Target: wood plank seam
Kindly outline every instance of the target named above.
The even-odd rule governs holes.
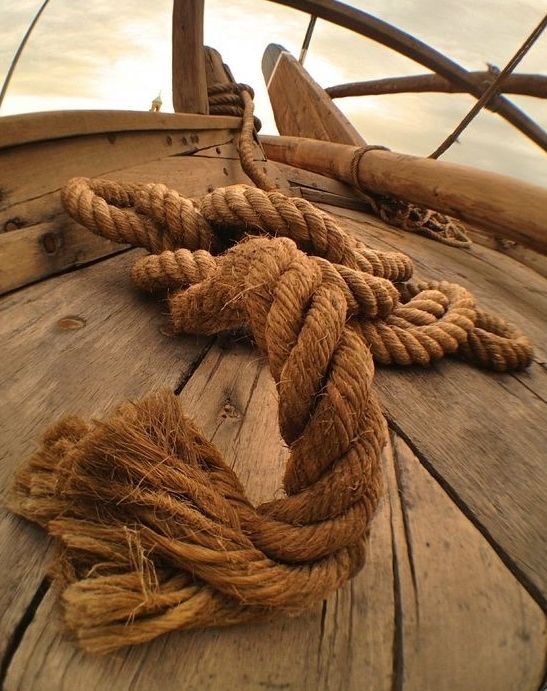
[[[396,541],[393,523],[393,507],[391,501],[389,501],[390,531],[391,531],[392,551],[393,589],[394,615],[394,624],[392,648],[392,691],[403,691],[404,646],[404,616],[402,604],[401,582],[399,572],[398,558],[396,551]]]
[[[462,500],[458,492],[452,486],[430,462],[406,431],[396,422],[384,408],[384,414],[390,428],[405,441],[422,465],[437,482],[469,521],[473,524],[494,550],[504,564],[531,596],[543,609],[547,609],[547,598],[519,567],[494,538],[486,527]]]
[[[4,682],[10,665],[20,643],[23,639],[27,630],[31,623],[37,610],[51,586],[49,578],[47,575],[41,581],[18,624],[12,632],[4,653],[0,662],[0,689],[4,689]]]
[[[39,277],[24,284],[2,292],[1,297],[6,297],[12,295],[29,287],[50,279],[69,274],[78,270],[89,267],[127,252],[136,249],[130,246],[120,246],[120,249],[111,251],[101,256],[91,258],[88,260],[84,259],[70,266],[63,268],[48,275]]]

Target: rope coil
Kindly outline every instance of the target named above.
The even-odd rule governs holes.
[[[403,254],[377,252],[345,233],[331,217],[304,200],[240,185],[218,190],[192,201],[162,185],[121,185],[111,181],[74,178],[63,188],[62,201],[69,214],[94,232],[119,242],[143,246],[153,253],[136,261],[131,276],[144,291],[169,291],[170,316],[174,332],[213,334],[232,329],[247,328],[265,355],[278,390],[280,432],[290,451],[283,484],[286,496],[255,507],[221,456],[184,415],[175,396],[165,391],[120,407],[108,421],[88,423],[72,416],[46,432],[42,446],[18,474],[12,509],[44,526],[64,547],[57,569],[62,584],[66,622],[86,650],[105,652],[133,643],[141,643],[173,629],[232,624],[264,618],[275,612],[295,614],[318,602],[357,573],[364,565],[366,537],[381,495],[380,453],[386,439],[386,424],[373,386],[374,360],[386,364],[426,364],[453,353],[499,372],[528,365],[532,349],[524,336],[499,319],[477,309],[472,294],[454,283],[411,281],[412,263]]]
[[[44,526],[63,546],[55,569],[62,586],[66,622],[86,650],[102,652],[149,640],[176,629],[223,625],[262,619],[274,613],[296,614],[327,597],[363,568],[366,538],[382,492],[380,457],[386,438],[386,424],[373,386],[374,364],[427,365],[451,353],[498,372],[527,367],[533,354],[527,338],[504,321],[477,308],[471,292],[453,283],[412,281],[413,262],[401,252],[377,252],[344,231],[331,216],[301,198],[286,198],[254,163],[252,143],[253,119],[252,90],[243,84],[209,91],[216,108],[244,107],[239,148],[243,169],[261,189],[240,185],[218,189],[198,199],[189,199],[161,184],[123,185],[108,180],[72,179],[62,191],[62,202],[70,216],[93,232],[114,241],[146,248],[151,254],[135,261],[131,278],[141,290],[167,293],[173,331],[208,335],[234,329],[247,329],[265,356],[277,387],[279,428],[290,452],[283,483],[285,496],[254,507],[237,478],[216,449],[185,416],[176,397],[168,390],[119,407],[108,420],[87,422],[74,416],[64,419],[46,433],[41,446],[17,475],[12,510]]]

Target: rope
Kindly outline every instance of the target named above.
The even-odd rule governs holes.
[[[364,155],[372,150],[390,150],[386,147],[379,145],[366,145],[355,150],[350,165],[350,175],[353,182],[353,186],[359,190],[376,215],[388,224],[410,232],[415,232],[452,247],[469,248],[472,243],[465,231],[464,226],[455,219],[439,212],[412,204],[388,195],[373,194],[369,189],[363,189],[359,177],[359,166]]]
[[[428,158],[436,159],[446,151],[457,140],[459,136],[480,111],[487,105],[494,95],[498,93],[503,81],[515,68],[527,53],[542,33],[547,25],[547,15],[545,15],[538,25],[524,42],[497,77],[483,93],[479,99],[468,113],[454,130],[439,146]]]
[[[257,173],[252,156],[252,97],[247,88],[237,87],[245,109],[239,146],[244,167],[265,189],[239,185],[215,190],[200,199],[189,199],[161,184],[122,184],[106,180],[72,179],[62,191],[62,203],[71,217],[100,236],[148,249],[152,253],[135,261],[131,277],[142,291],[167,291],[170,317],[174,333],[212,334],[245,328],[265,355],[278,392],[280,432],[290,452],[283,483],[285,496],[254,507],[223,457],[184,414],[176,397],[167,390],[121,406],[102,423],[69,416],[46,432],[41,446],[18,473],[11,510],[45,527],[63,546],[55,569],[63,589],[66,622],[86,650],[100,652],[147,641],[172,630],[254,621],[275,613],[296,614],[321,601],[355,575],[364,564],[367,535],[382,492],[380,453],[386,439],[386,424],[373,385],[374,363],[423,366],[452,353],[499,372],[528,366],[533,352],[526,337],[502,320],[478,309],[470,292],[454,283],[412,281],[412,261],[402,253],[375,251],[345,232],[332,217],[303,199],[285,197]]]
[[[452,247],[467,248],[472,244],[465,232],[463,225],[449,216],[385,195],[374,194],[362,188],[358,175],[359,165],[364,155],[371,150],[389,150],[383,145],[366,145],[356,150],[350,165],[350,171],[354,186],[361,192],[374,213],[386,223],[410,232],[415,232]],[[257,128],[254,116],[254,92],[249,85],[235,83],[218,83],[208,88],[210,110],[211,114],[230,114],[242,117],[242,126],[239,139],[239,152],[241,164],[244,171],[256,186],[264,190],[273,190],[277,188],[273,181],[254,160],[254,142],[258,141],[256,137]]]
[[[115,241],[144,246],[154,253],[136,261],[132,273],[135,284],[147,291],[169,290],[169,309],[174,332],[213,334],[232,329],[248,329],[266,357],[278,391],[280,432],[290,452],[284,479],[285,496],[255,507],[247,498],[239,480],[221,456],[184,415],[176,397],[169,392],[155,393],[136,403],[125,403],[106,421],[89,423],[79,418],[66,418],[46,433],[41,447],[18,474],[12,510],[46,527],[64,546],[57,568],[63,589],[66,622],[86,650],[103,652],[152,639],[170,630],[251,621],[277,613],[296,614],[325,598],[363,568],[367,532],[381,496],[380,453],[386,439],[386,426],[373,385],[374,360],[384,364],[425,365],[454,352],[479,365],[501,371],[528,366],[532,353],[528,340],[505,322],[477,309],[472,295],[462,287],[442,281],[425,283],[411,280],[412,264],[403,254],[376,252],[345,233],[333,218],[305,200],[241,185],[217,190],[193,201],[162,185],[123,185],[112,181],[75,178],[65,186],[61,197],[68,214],[94,232]]]

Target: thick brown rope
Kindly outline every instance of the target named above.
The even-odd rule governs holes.
[[[253,93],[243,85],[232,85],[231,94],[223,87],[209,93],[218,108],[244,108],[239,148],[243,169],[262,190],[241,185],[216,190],[200,199],[188,199],[163,185],[124,185],[104,180],[73,179],[61,195],[68,214],[94,232],[115,241],[147,248],[151,254],[136,261],[132,273],[136,285],[147,291],[168,291],[173,330],[207,335],[240,328],[248,329],[266,356],[278,390],[280,431],[291,452],[284,477],[285,496],[254,508],[235,475],[216,450],[185,417],[175,396],[166,391],[120,407],[108,421],[88,423],[78,418],[66,418],[47,433],[40,448],[18,475],[12,509],[46,527],[63,545],[56,572],[63,590],[66,621],[85,649],[102,652],[149,640],[174,629],[230,624],[264,618],[277,611],[293,615],[318,602],[357,573],[364,563],[366,536],[381,493],[380,455],[385,439],[385,422],[372,386],[375,360],[384,364],[426,364],[452,353],[498,371],[526,367],[533,353],[526,338],[503,321],[476,309],[471,293],[449,282],[411,282],[412,262],[403,253],[375,251],[343,231],[332,217],[303,199],[283,196],[253,160]],[[248,239],[249,233],[269,236]]]
[[[255,160],[255,142],[258,142],[257,133],[261,127],[261,121],[254,116],[254,91],[249,85],[231,82],[214,84],[208,88],[210,114],[236,115],[242,118],[241,130],[239,135],[238,148],[241,165],[244,171],[254,183],[258,187],[265,190],[271,190],[276,189],[276,185],[262,169]]]
[[[481,365],[498,371],[527,366],[533,352],[527,339],[502,321],[489,331],[488,326],[474,329],[477,313],[472,296],[464,289],[445,282],[408,283],[412,273],[412,264],[409,258],[398,252],[379,252],[368,247],[343,231],[332,217],[303,199],[287,197],[278,191],[267,192],[242,185],[220,188],[200,199],[191,201],[162,185],[126,186],[124,192],[119,191],[119,183],[75,178],[63,189],[63,204],[72,217],[92,230],[113,240],[147,248],[155,253],[136,262],[132,278],[142,289],[150,291],[182,288],[209,277],[218,264],[208,252],[217,253],[249,233],[290,237],[305,253],[326,259],[333,264],[346,284],[353,282],[356,291],[370,290],[369,301],[384,300],[388,290],[377,281],[371,289],[371,278],[377,277],[397,285],[404,307],[396,308],[392,300],[389,313],[383,313],[379,322],[374,311],[369,311],[366,323],[360,326],[376,360],[384,364],[426,364],[447,354],[458,352]],[[426,315],[422,307],[421,290],[428,290]],[[168,200],[170,213],[162,211]],[[463,346],[469,341],[482,346]],[[235,324],[227,323],[225,329],[234,328]],[[126,207],[132,197],[134,207]]]
[[[366,530],[378,503],[381,485],[379,457],[385,438],[385,424],[372,386],[373,368],[371,353],[349,319],[346,287],[328,262],[306,256],[287,238],[243,241],[220,258],[213,275],[178,295],[172,307],[176,327],[195,332],[211,332],[214,309],[218,323],[239,323],[248,327],[266,356],[279,391],[280,430],[291,451],[284,482],[287,496],[256,508],[249,503],[237,478],[217,452],[184,417],[175,397],[166,392],[123,407],[107,422],[88,425],[79,419],[67,419],[47,434],[43,446],[18,478],[15,511],[45,525],[64,545],[61,573],[67,585],[63,595],[67,621],[86,649],[104,651],[133,642],[141,642],[175,628],[234,623],[265,616],[273,610],[294,614],[320,601],[354,575],[363,565]]]
[[[168,391],[122,406],[108,421],[87,423],[77,417],[64,420],[46,434],[42,446],[18,475],[12,510],[47,527],[64,548],[56,570],[62,584],[66,621],[86,649],[105,652],[124,645],[146,641],[173,629],[229,624],[263,618],[274,612],[297,613],[321,600],[357,573],[364,563],[366,535],[381,493],[380,453],[385,440],[385,422],[373,388],[374,362],[425,365],[452,352],[498,371],[527,366],[532,351],[525,337],[501,320],[477,310],[469,291],[445,282],[411,282],[412,264],[403,254],[376,252],[346,234],[332,218],[306,201],[239,185],[219,190],[192,201],[162,185],[121,185],[114,182],[76,178],[66,186],[61,197],[68,213],[92,231],[117,241],[143,246],[154,253],[135,262],[133,280],[144,290],[170,290],[169,304],[172,324],[176,332],[214,334],[230,329],[248,328],[266,357],[279,394],[279,425],[290,452],[284,480],[285,496],[254,508],[237,479],[220,455],[183,414],[176,398]],[[248,232],[270,236],[245,239]]]

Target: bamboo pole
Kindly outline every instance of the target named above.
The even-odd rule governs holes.
[[[547,255],[547,189],[522,182],[516,179],[466,166],[387,151],[371,150],[361,156],[356,173],[360,186],[373,192],[387,194],[448,214],[481,228],[490,235],[506,237]],[[358,147],[294,137],[261,136],[261,142],[269,159],[325,175],[355,185],[351,170]]]
[[[40,17],[44,11],[50,0],[45,0],[42,4],[33,19],[20,43],[11,63],[3,83],[0,93],[0,108],[1,108],[10,83],[11,79],[27,42]]]
[[[475,85],[464,68],[416,38],[377,18],[347,4],[333,0],[271,0],[279,4],[289,6],[351,30],[382,44],[419,63],[431,70],[468,90],[473,95],[480,99],[483,91]],[[507,120],[544,150],[547,151],[547,132],[524,113],[514,104],[499,94],[492,103],[497,108],[496,112]]]
[[[203,35],[204,0],[174,0],[172,20],[172,76],[173,106],[176,112],[209,114],[208,103]]]
[[[468,89],[436,74],[416,75],[347,83],[328,87],[325,91],[332,98],[340,98],[361,96],[384,95],[403,93],[421,93],[425,92],[444,93],[468,93]],[[512,74],[505,79],[502,86],[503,93],[533,96],[540,98],[547,98],[547,77],[539,74]],[[467,73],[477,87],[487,88],[497,75],[487,70]],[[485,108],[496,108],[489,104]]]

